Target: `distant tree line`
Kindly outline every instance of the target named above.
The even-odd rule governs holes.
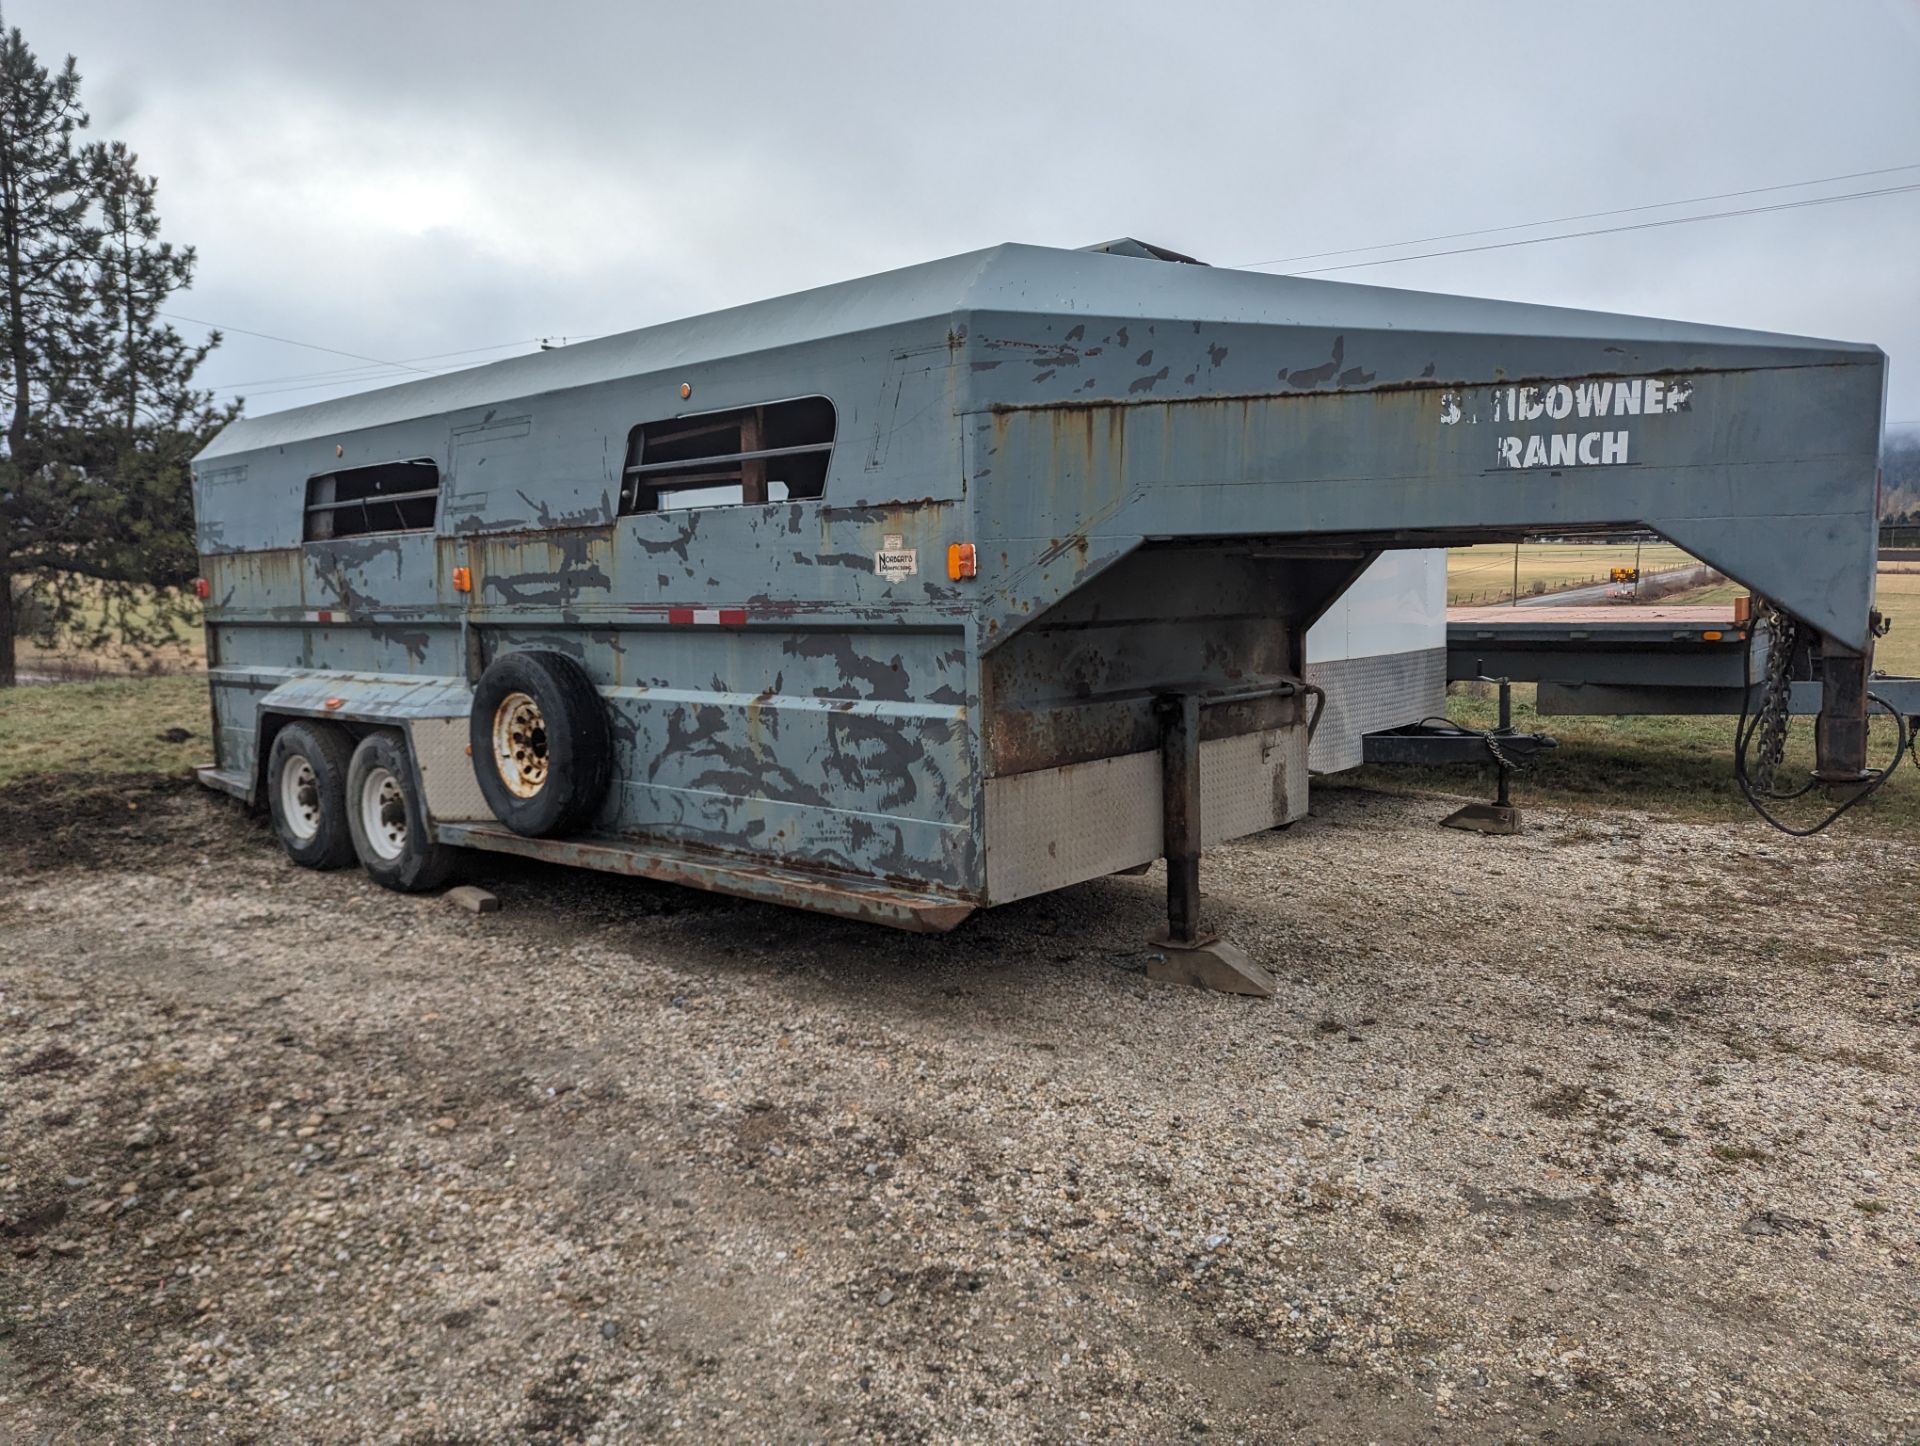
[[[16,638],[25,622],[43,642],[149,645],[167,640],[193,603],[187,590],[198,568],[191,521],[189,461],[202,444],[238,411],[238,402],[222,409],[193,379],[220,339],[217,332],[198,344],[184,339],[161,315],[170,295],[191,285],[196,254],[162,239],[155,182],[124,143],[83,140],[88,124],[74,58],[55,69],[42,65],[16,27],[0,37],[0,427],[0,688],[16,682]]]
[[[1881,518],[1883,523],[1920,524],[1920,431],[1889,434],[1883,444],[1882,463]]]

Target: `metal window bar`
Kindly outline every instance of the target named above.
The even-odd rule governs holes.
[[[743,462],[799,455],[826,453],[832,450],[834,443],[825,442],[713,455],[666,462],[633,464],[624,468],[624,475],[647,474],[713,463]]]
[[[392,494],[373,494],[359,498],[311,504],[305,509],[307,514],[337,514],[346,510],[358,508],[361,524],[360,532],[346,535],[370,535],[386,533],[431,531],[434,524],[432,517],[421,526],[408,526],[398,504],[409,501],[432,499],[437,502],[440,490],[434,489]],[[371,505],[394,504],[394,525],[383,527],[375,525],[369,509]],[[337,528],[330,525],[325,536],[313,536],[310,529],[305,541],[329,541],[340,535]]]
[[[333,511],[356,507],[364,508],[367,503],[394,503],[432,498],[438,499],[440,488],[435,488],[401,493],[375,494],[353,499],[309,504],[305,510],[309,513]]]

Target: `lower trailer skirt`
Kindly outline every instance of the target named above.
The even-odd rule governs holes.
[[[998,905],[1132,868],[1163,857],[1162,758],[1151,750],[988,779],[985,786],[985,827],[988,901]],[[1208,845],[1268,829],[1304,816],[1307,806],[1307,738],[1303,724],[1203,741],[1200,746],[1202,843]]]
[[[492,823],[439,823],[434,832],[441,843],[661,881],[880,924],[910,932],[949,932],[976,909],[971,902],[946,896],[917,893],[882,881],[827,874],[723,857],[661,843],[644,844],[611,837],[527,838]]]

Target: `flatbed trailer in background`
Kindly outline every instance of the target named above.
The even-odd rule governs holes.
[[[1767,674],[1767,629],[1731,606],[1646,605],[1623,604],[1519,609],[1505,606],[1450,608],[1445,615],[1448,682],[1493,676],[1537,684],[1536,709],[1541,716],[1738,714],[1757,706],[1759,682]],[[1875,677],[1868,679],[1868,689],[1906,717],[1920,717],[1920,679]],[[1821,681],[1812,675],[1794,679],[1788,711],[1804,715],[1819,714],[1822,698]]]

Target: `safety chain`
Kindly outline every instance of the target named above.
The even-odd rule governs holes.
[[[1522,765],[1507,754],[1500,746],[1493,730],[1488,730],[1481,734],[1498,767],[1513,774],[1523,770]]]
[[[1770,601],[1760,600],[1760,619],[1767,631],[1769,652],[1759,705],[1752,731],[1755,751],[1746,771],[1757,791],[1772,798],[1780,796],[1775,786],[1776,772],[1784,758],[1790,719],[1791,669],[1797,642],[1797,623]]]

